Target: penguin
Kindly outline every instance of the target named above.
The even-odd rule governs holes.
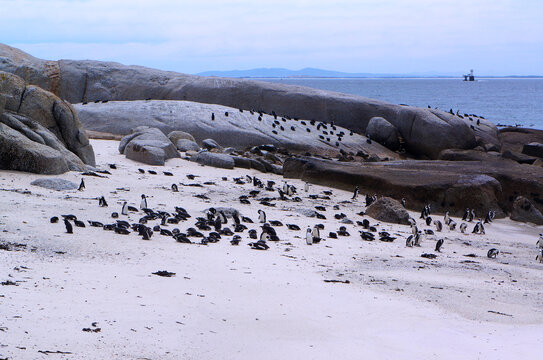
[[[426,225],[429,226],[430,226],[430,225],[432,222],[432,218],[431,216],[427,216],[425,219]]]
[[[543,249],[539,249],[538,255],[536,257],[536,261],[539,261],[539,263],[543,263]]]
[[[491,223],[492,221],[492,211],[489,211],[486,216],[484,222],[486,224]]]
[[[467,220],[469,222],[473,221],[475,217],[475,213],[473,209],[472,209],[469,214]]]
[[[175,183],[171,185],[171,188],[173,192],[178,192],[178,187]]]
[[[258,210],[259,218],[259,222],[261,223],[265,223],[266,221],[266,213],[262,210]]]
[[[307,192],[308,192],[309,188],[309,183],[307,182],[305,182],[304,187],[304,191]]]
[[[451,231],[455,230],[457,223],[451,219],[449,222],[449,228]]]
[[[140,209],[146,209],[148,208],[146,196],[147,195],[143,194],[141,196]]]
[[[127,204],[127,203],[128,202],[124,201],[121,212],[122,215],[128,215]]]
[[[357,197],[359,192],[359,187],[357,186],[355,186],[354,192],[352,197],[351,200],[356,200]]]
[[[543,249],[543,234],[539,234],[540,237],[539,238],[537,242],[536,241],[536,245],[537,245],[539,249]]]
[[[225,116],[228,117],[229,115],[229,113],[227,112],[225,112]]]
[[[404,198],[402,198],[401,201],[402,206],[405,208],[406,204],[406,199]]]
[[[467,225],[466,223],[462,223],[460,226],[460,230],[462,233],[466,233],[465,232],[467,229]]]
[[[467,221],[467,219],[470,213],[470,209],[468,208],[467,208],[462,218],[463,221]]]
[[[50,223],[57,223],[59,220],[60,219],[56,216],[54,216],[50,218]]]
[[[435,227],[436,225],[436,230],[439,232],[441,232],[443,227],[442,223],[440,222],[442,221],[436,220],[434,222]]]
[[[410,235],[406,240],[406,247],[413,247],[414,245],[414,235]]]
[[[445,216],[444,217],[444,223],[447,225],[449,225],[450,219],[449,212],[446,212]]]
[[[270,234],[269,234],[265,231],[263,231],[260,236],[259,242],[260,241],[261,241],[265,242],[269,240],[270,240]]]
[[[82,177],[81,182],[79,186],[78,191],[83,191],[85,188],[85,183],[83,178]]]
[[[66,232],[70,234],[73,234],[73,228],[71,224],[68,219],[64,219],[64,223],[66,228]]]
[[[219,232],[220,231],[222,227],[222,223],[220,218],[221,217],[217,216],[214,221],[213,226],[214,224],[215,231]]]
[[[321,239],[320,234],[319,227],[316,225],[315,225],[312,231],[312,237],[313,243],[319,243]]]
[[[227,224],[228,222],[227,218],[223,211],[218,211],[217,216],[220,220],[222,224]]]
[[[439,239],[436,244],[435,249],[436,252],[440,252],[440,250],[444,242],[444,239]]]
[[[312,245],[313,243],[313,237],[311,228],[307,228],[306,233],[306,241],[307,245]]]
[[[84,222],[83,222],[79,220],[75,219],[74,222],[75,226],[80,227],[86,227]]]
[[[499,253],[499,250],[495,248],[490,249],[487,253],[487,257],[490,258],[496,258]]]
[[[102,207],[107,207],[108,205],[106,201],[104,196],[101,196],[99,199],[99,206]]]
[[[414,237],[414,245],[420,247],[420,244],[422,240],[421,234],[423,233],[420,231],[418,231],[416,235]]]

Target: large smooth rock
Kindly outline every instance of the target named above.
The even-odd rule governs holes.
[[[543,130],[531,129],[527,128],[511,127],[500,129],[499,134],[500,140],[502,143],[502,151],[509,150],[519,153],[521,153],[525,144],[528,144],[534,142],[543,143]]]
[[[523,146],[522,153],[529,156],[535,156],[541,158],[543,158],[543,143],[533,142],[532,143],[526,144]]]
[[[39,70],[44,68],[46,62],[5,45],[0,46],[0,70],[13,71],[32,74],[24,80],[42,86],[72,103],[99,100],[134,100],[151,99],[187,100],[211,104],[216,104],[245,109],[261,109],[269,113],[273,111],[280,115],[286,115],[293,118],[312,119],[335,124],[364,134],[371,117],[383,117],[396,127],[406,143],[406,149],[417,155],[435,158],[441,150],[449,148],[469,149],[475,146],[478,141],[485,143],[493,141],[497,138],[497,130],[491,123],[471,124],[468,120],[437,110],[397,105],[363,97],[297,86],[248,80],[197,76],[157,70],[138,66],[126,66],[121,64],[86,60],[82,61],[64,60],[53,62],[51,76],[44,70],[45,77]]]
[[[202,147],[208,150],[212,150],[216,149],[219,150],[223,148],[213,139],[209,138],[202,141]]]
[[[441,152],[438,157],[438,160],[457,161],[494,161],[502,159],[501,154],[496,152],[487,152],[475,150],[446,149]]]
[[[100,103],[78,104],[74,105],[80,118],[87,129],[118,134],[128,134],[132,128],[142,125],[155,127],[168,134],[175,130],[190,133],[199,144],[210,138],[225,147],[233,147],[240,150],[250,147],[264,144],[276,148],[281,147],[293,151],[329,154],[335,154],[340,150],[356,153],[361,150],[369,154],[374,154],[381,158],[398,159],[399,155],[376,142],[366,143],[366,137],[355,133],[351,137],[350,130],[337,126],[335,134],[346,133],[336,147],[337,136],[323,135],[324,128],[317,131],[318,123],[312,123],[307,120],[280,120],[285,131],[273,127],[275,119],[270,115],[263,114],[260,121],[259,114],[223,106],[185,101],[136,101],[126,102],[110,101],[104,104]],[[326,141],[327,136],[330,141]]]
[[[235,163],[232,157],[226,154],[214,153],[206,151],[202,151],[194,157],[194,161],[200,164],[219,168],[230,169],[234,168]]]
[[[515,199],[511,213],[510,219],[521,222],[528,222],[533,223],[539,225],[543,225],[543,216],[539,210],[535,207],[533,205],[529,200],[522,196],[520,196]]]
[[[3,157],[0,168],[49,174],[56,174],[71,170],[80,171],[85,169],[85,164],[95,165],[94,153],[86,135],[70,104],[63,101],[51,93],[35,86],[26,86],[21,78],[9,73],[0,72],[0,124],[2,124],[2,142],[0,149]]]
[[[503,216],[511,211],[513,202],[517,196],[521,195],[527,198],[539,209],[543,209],[543,169],[537,166],[523,165],[510,161],[442,161],[410,160],[373,163],[343,163],[311,158],[288,158],[283,165],[284,177],[291,178],[300,178],[311,183],[339,188],[350,191],[357,185],[362,192],[391,197],[397,199],[406,198],[408,208],[419,211],[428,203],[434,211],[443,213],[447,211],[455,215],[462,215],[466,208],[474,209],[481,217],[490,210],[498,211],[498,216]]]
[[[40,178],[42,179],[37,179],[31,182],[31,186],[32,185],[43,187],[49,189],[58,191],[67,190],[73,190],[78,189],[79,185],[75,183],[65,179],[57,178]]]
[[[197,143],[191,140],[187,139],[178,139],[176,143],[176,148],[180,151],[186,152],[187,151],[198,151],[201,149],[200,148]]]
[[[17,131],[4,124],[0,123],[0,169],[23,171],[44,174],[60,174],[70,170],[68,163],[66,159],[61,152],[41,143],[33,141]]]
[[[369,206],[366,210],[366,215],[378,220],[390,223],[404,224],[407,225],[409,224],[410,215],[400,202],[396,200],[389,197],[381,197]]]
[[[383,145],[392,150],[398,150],[400,145],[399,138],[400,135],[396,127],[389,122],[385,119],[381,117],[373,117],[369,122],[366,131],[366,136],[370,136],[371,139],[376,141]]]
[[[168,138],[159,129],[141,126],[133,129],[132,133],[122,138],[119,144],[119,152],[126,155],[130,159],[152,165],[163,165],[167,159],[179,157],[177,149]]]
[[[173,131],[168,134],[168,137],[173,144],[176,144],[178,140],[183,139],[189,140],[195,142],[197,142],[196,141],[192,135],[186,132],[180,131]]]

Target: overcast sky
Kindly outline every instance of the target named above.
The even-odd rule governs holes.
[[[333,1],[313,0],[240,0],[234,1],[200,0],[196,1],[148,0],[113,1],[109,0],[0,0],[2,15],[0,23],[0,41],[46,59],[90,59],[114,61],[190,73],[212,70],[248,69],[262,67],[282,67],[292,69],[311,67],[350,72],[393,73],[437,72],[444,73],[465,72],[472,68],[479,74],[492,75],[543,75],[543,0],[337,0]]]

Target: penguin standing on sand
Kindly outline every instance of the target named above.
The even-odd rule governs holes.
[[[312,242],[315,243],[319,243],[321,240],[320,234],[319,227],[315,225],[312,231]]]
[[[359,192],[359,188],[357,185],[354,190],[353,196],[352,196],[351,200],[356,200],[357,197]]]
[[[496,258],[499,253],[499,250],[494,248],[490,249],[487,253],[487,257],[490,258]]]
[[[171,188],[173,192],[178,192],[178,187],[175,183],[171,185]]]
[[[466,233],[465,232],[467,229],[467,225],[466,223],[462,223],[460,226],[460,230],[462,233]]]
[[[450,219],[449,211],[448,213],[447,211],[444,217],[444,223],[447,225],[449,225]]]
[[[64,222],[66,228],[66,232],[70,234],[73,234],[73,228],[71,224],[68,219],[67,220],[65,217]]]
[[[309,183],[307,182],[305,182],[304,187],[304,191],[307,192],[309,191]]]
[[[536,257],[536,261],[540,262],[538,263],[543,263],[543,248],[542,248],[540,249],[539,250],[538,255]]]
[[[101,196],[99,199],[99,206],[102,207],[108,207],[108,205],[104,196]]]
[[[536,244],[537,245],[539,249],[543,249],[543,234],[538,234],[540,235],[539,239]]]
[[[83,178],[82,177],[81,182],[78,189],[79,191],[83,191],[85,188],[85,183]]]
[[[265,223],[266,221],[266,213],[262,210],[258,210],[259,218],[259,222],[261,223]]]
[[[462,218],[463,221],[467,221],[468,217],[470,214],[470,210],[471,209],[467,208]]]
[[[313,243],[313,237],[311,228],[307,228],[306,235],[306,241],[307,245],[312,245]]]
[[[440,252],[440,250],[444,242],[444,239],[439,239],[436,244],[435,250],[436,252]]]
[[[142,194],[141,197],[140,209],[146,209],[148,208],[147,203],[146,195],[144,194]]]
[[[127,202],[128,201],[124,201],[121,212],[122,215],[128,215]]]

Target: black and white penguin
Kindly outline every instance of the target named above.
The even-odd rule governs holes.
[[[473,209],[469,212],[468,218],[467,216],[467,221],[469,222],[473,221],[475,217],[475,213]]]
[[[258,210],[259,218],[259,222],[262,223],[266,223],[266,213],[262,210]]]
[[[313,243],[319,243],[321,240],[319,228],[317,225],[315,225],[312,231],[312,237]]]
[[[313,237],[311,228],[307,228],[306,233],[306,244],[308,245],[312,245],[313,243]]]
[[[446,212],[444,218],[444,223],[447,225],[449,225],[450,219],[451,221],[450,217],[449,212]]]
[[[128,210],[127,201],[124,201],[121,212],[122,215],[128,215]]]
[[[78,189],[79,191],[83,191],[85,188],[85,183],[83,178],[82,177],[81,182]]]
[[[453,231],[454,231],[457,225],[457,223],[453,220],[451,218],[448,225],[450,230]]]
[[[54,216],[50,218],[50,223],[57,223],[59,220],[60,219],[56,216]]]
[[[467,208],[463,215],[462,219],[463,221],[467,221],[468,218],[470,214],[470,210],[471,209]]]
[[[499,250],[495,248],[490,249],[487,253],[487,257],[490,258],[496,258],[499,253]]]
[[[99,199],[99,206],[102,207],[107,207],[108,205],[106,201],[104,196],[101,196]]]
[[[144,194],[141,195],[140,209],[146,209],[148,208],[146,195]]]
[[[171,188],[173,192],[178,192],[178,187],[175,183],[171,185]]]
[[[432,218],[431,216],[427,216],[425,219],[426,225],[429,226],[430,226],[430,225],[432,222]]]
[[[359,192],[359,188],[360,187],[356,186],[355,187],[352,198],[350,199],[352,200],[356,200],[357,197]]]
[[[406,204],[406,199],[404,198],[402,198],[401,201],[402,206],[405,208]]]
[[[406,247],[413,247],[414,245],[414,240],[415,236],[413,235],[409,235],[407,239],[406,240]]]
[[[541,249],[539,249],[538,255],[536,257],[536,261],[540,262],[538,263],[543,263],[543,248]]]
[[[467,225],[466,223],[462,223],[460,226],[460,229],[461,233],[465,233],[465,232],[467,229]]]
[[[543,249],[543,234],[539,234],[540,237],[539,238],[537,242],[536,241],[536,245],[539,247],[537,248]]]
[[[418,231],[416,235],[414,237],[414,246],[420,246],[420,244],[422,241],[422,232],[420,231]]]
[[[72,225],[69,221],[69,220],[65,218],[64,221],[65,226],[66,228],[66,232],[70,234],[73,234],[73,229]]]
[[[436,252],[440,252],[440,250],[444,242],[444,239],[439,239],[436,243],[435,250]]]
[[[436,229],[439,233],[440,231],[441,233],[443,226],[440,220],[435,220],[434,223],[435,227],[436,225]]]

